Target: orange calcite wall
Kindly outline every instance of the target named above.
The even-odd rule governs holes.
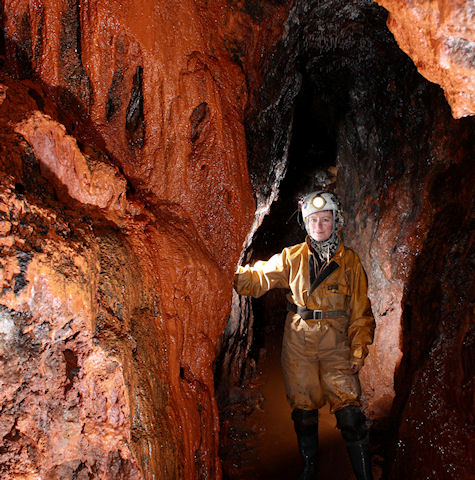
[[[125,180],[118,170],[97,156],[83,154],[63,126],[37,110],[28,82],[14,82],[4,77],[2,85],[5,97],[0,109],[3,154],[0,196],[1,306],[0,313],[2,404],[1,475],[49,478],[73,478],[80,473],[98,478],[151,478],[158,473],[166,478],[193,478],[199,474],[219,477],[219,462],[217,458],[217,418],[211,367],[215,353],[215,343],[223,327],[230,298],[230,278],[209,254],[191,221],[164,208],[153,215],[139,200],[128,200],[125,195]]]
[[[409,55],[422,75],[432,82],[439,84],[443,89],[448,102],[451,106],[454,119],[475,114],[475,68],[473,62],[475,51],[475,16],[472,2],[465,0],[446,1],[442,0],[374,0],[389,11],[388,26],[401,49]]]
[[[248,173],[244,124],[246,110],[257,104],[262,69],[283,31],[289,5],[283,2],[235,0],[193,1],[4,0],[0,15],[2,22],[0,100],[0,478],[38,478],[170,479],[221,478],[218,450],[218,420],[213,381],[213,364],[231,306],[233,272],[252,224],[255,206]],[[394,371],[403,353],[398,334],[405,275],[387,260],[392,255],[387,246],[400,210],[388,208],[378,228],[379,271],[385,294],[374,302],[390,340],[378,332],[369,367],[362,375],[373,416],[385,416],[394,398]],[[434,2],[423,2],[424,11],[399,2],[399,15],[389,2],[379,2],[391,11],[390,28],[424,75],[443,86],[456,118],[473,113],[473,77],[462,48],[449,57],[448,66],[434,66],[445,31],[432,42]],[[406,233],[414,253],[421,251],[416,223],[427,224],[421,214]],[[459,3],[444,18],[470,33]],[[432,47],[420,50],[413,45],[424,44],[417,34]],[[399,198],[395,186],[389,198]]]
[[[14,58],[14,50],[27,40],[29,44],[29,67],[42,82],[46,91],[63,107],[71,109],[61,115],[73,114],[81,119],[63,119],[71,134],[85,138],[106,152],[122,170],[134,188],[147,193],[149,203],[165,203],[176,206],[196,225],[200,238],[221,265],[230,267],[241,245],[230,237],[230,232],[239,237],[247,228],[253,205],[247,172],[245,142],[242,117],[247,98],[246,86],[242,69],[232,61],[222,39],[228,32],[232,18],[224,2],[213,2],[213,9],[206,8],[199,2],[108,2],[67,0],[47,2],[5,1],[5,30],[7,54]],[[219,229],[214,225],[217,217],[221,219]]]
[[[243,119],[248,96],[244,60],[260,56],[264,44],[272,44],[280,29],[283,8],[246,11],[243,2],[185,2],[13,1],[5,1],[2,16],[4,32],[4,58],[1,85],[0,125],[2,140],[0,202],[0,309],[1,388],[0,477],[45,478],[221,478],[218,450],[218,420],[213,381],[213,361],[231,304],[232,275],[253,216],[254,202],[248,174]],[[250,83],[259,81],[258,69],[246,71]]]

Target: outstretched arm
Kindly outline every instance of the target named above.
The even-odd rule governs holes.
[[[268,291],[273,288],[289,288],[289,267],[287,263],[287,253],[285,248],[282,253],[274,255],[267,261],[260,261],[251,266],[247,265],[243,267],[238,267],[235,275],[234,284],[236,291],[242,295],[250,295],[254,297],[259,297]]]

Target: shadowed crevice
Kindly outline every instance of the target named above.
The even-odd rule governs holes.
[[[143,147],[145,139],[145,128],[143,92],[143,67],[138,66],[133,78],[133,85],[131,91],[130,100],[126,112],[126,134],[129,146],[132,149],[140,149]]]

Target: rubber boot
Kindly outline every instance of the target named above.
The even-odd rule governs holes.
[[[367,435],[364,439],[352,442],[346,442],[347,449],[354,472],[357,480],[373,480],[371,468],[370,454],[368,437]]]
[[[335,412],[337,422],[337,426],[340,430],[346,444],[352,466],[357,480],[373,480],[371,468],[368,432],[366,426],[366,419],[359,406],[350,405]]]
[[[303,463],[303,469],[297,480],[314,480],[317,472],[318,444],[318,410],[310,410],[294,409],[292,413],[292,418],[294,422],[294,426],[297,436],[298,444]]]

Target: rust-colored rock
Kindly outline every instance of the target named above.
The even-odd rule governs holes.
[[[10,176],[3,176],[1,181],[0,202],[3,214],[8,210],[9,230],[3,229],[0,261],[2,288],[0,313],[1,359],[1,387],[0,402],[2,406],[0,470],[2,478],[78,478],[87,478],[88,473],[103,478],[112,478],[112,471],[121,472],[119,478],[142,478],[130,446],[130,409],[122,364],[94,340],[93,326],[98,310],[95,295],[99,278],[99,249],[90,226],[66,220],[57,209],[33,203],[19,193]]]
[[[220,264],[234,270],[234,259],[242,246],[231,238],[245,236],[253,207],[252,196],[247,170],[244,131],[242,123],[247,94],[243,70],[239,66],[246,52],[240,48],[243,36],[249,40],[248,50],[258,50],[258,34],[243,6],[227,9],[225,0],[203,7],[192,2],[142,2],[139,7],[133,2],[45,2],[41,4],[13,0],[5,2],[4,26],[7,55],[17,74],[28,75],[35,72],[51,97],[63,106],[57,119],[65,125],[69,133],[103,151],[120,167],[135,189],[147,195],[148,202],[173,204],[194,222],[201,239]],[[220,228],[215,228],[215,218],[219,218]]]
[[[64,1],[33,2],[12,0],[5,2],[1,12],[3,65],[10,78],[1,78],[0,105],[2,194],[0,223],[2,334],[2,383],[13,385],[1,398],[2,419],[0,476],[39,476],[43,478],[221,478],[218,450],[218,420],[213,381],[213,365],[231,301],[232,275],[255,208],[248,173],[243,118],[248,95],[244,70],[246,59],[261,58],[263,43],[272,44],[282,25],[277,19],[285,8],[224,1],[207,6],[198,2],[102,2]],[[248,76],[258,82],[258,68],[249,65]]]
[[[471,435],[469,397],[473,396],[473,386],[468,379],[471,362],[468,352],[474,347],[468,318],[473,315],[469,299],[473,287],[473,230],[470,226],[471,209],[473,205],[473,180],[475,173],[470,158],[472,130],[470,120],[456,121],[450,118],[441,98],[434,98],[432,107],[441,113],[421,130],[426,148],[432,153],[429,161],[416,155],[406,155],[402,163],[399,156],[388,156],[385,173],[381,179],[375,174],[373,184],[368,185],[363,204],[358,204],[360,185],[364,184],[367,172],[348,166],[340,183],[346,187],[342,191],[348,222],[346,234],[349,242],[361,255],[369,277],[370,295],[377,324],[375,341],[361,375],[363,388],[372,418],[386,419],[395,433],[387,452],[385,478],[394,479],[404,477],[469,478],[471,461],[469,444]],[[351,160],[342,156],[339,161],[350,164]],[[402,165],[405,169],[397,175],[397,167]],[[350,138],[350,125],[346,133]]]
[[[220,478],[217,411],[213,383],[213,364],[231,302],[231,277],[254,214],[254,201],[248,173],[244,121],[255,119],[277,135],[254,135],[260,129],[251,124],[250,134],[256,144],[254,163],[273,164],[273,175],[254,177],[260,208],[276,195],[285,167],[294,100],[300,87],[297,60],[267,56],[284,30],[284,51],[297,51],[303,37],[317,35],[311,23],[303,34],[298,30],[310,7],[328,8],[320,2],[300,2],[301,12],[286,23],[287,2],[234,1],[201,2],[151,1],[135,2],[35,1],[6,0],[0,13],[4,34],[0,42],[3,69],[10,76],[0,80],[0,322],[1,368],[0,477],[35,478]],[[469,149],[446,139],[461,132],[450,123],[437,122],[442,106],[422,115],[421,105],[428,109],[430,93],[409,94],[392,78],[380,91],[363,92],[358,83],[347,87],[348,105],[340,105],[339,91],[332,96],[333,86],[324,93],[350,115],[339,118],[341,174],[357,222],[347,228],[350,242],[359,238],[372,243],[374,257],[360,253],[373,283],[371,294],[379,323],[376,342],[362,376],[372,416],[386,416],[397,392],[402,396],[395,410],[404,419],[422,415],[418,400],[441,400],[444,407],[434,413],[435,420],[445,420],[449,409],[456,412],[445,431],[460,445],[465,441],[463,407],[469,403],[463,389],[469,380],[460,363],[469,365],[470,353],[463,332],[453,322],[467,311],[445,301],[442,313],[454,313],[447,323],[435,323],[456,330],[448,345],[430,347],[436,330],[429,321],[412,322],[411,305],[416,304],[414,318],[426,320],[417,296],[431,302],[419,286],[432,249],[462,268],[467,242],[460,244],[461,254],[439,245],[433,216],[457,212],[437,205],[433,195],[446,184],[441,180]],[[314,39],[321,56],[310,67],[318,80],[325,69],[335,75],[333,54],[361,37],[367,11],[342,4],[338,19],[361,19],[342,28],[331,22],[320,22],[322,37]],[[401,460],[391,475],[395,477],[424,462],[416,452],[413,434],[418,422],[400,428],[404,445],[396,447],[393,457]],[[439,351],[444,362],[443,378],[448,379],[451,355],[458,359],[457,394],[424,392],[428,379],[435,381]],[[456,116],[466,115],[458,92],[471,90],[448,74],[466,60],[453,59],[444,79]],[[350,59],[345,66],[358,81],[366,76],[368,58],[376,66],[376,56],[365,54],[361,64]],[[261,70],[267,61],[290,65],[283,85],[281,71],[264,78]],[[470,204],[467,183],[451,192],[459,206]],[[388,122],[388,112],[369,111],[368,105],[387,105],[399,110]],[[414,212],[398,238],[394,235],[403,211]],[[443,471],[443,459],[456,462],[461,450],[442,456],[436,471]],[[433,278],[454,272],[436,261]],[[426,152],[409,150],[427,142],[426,132],[431,131],[431,148]],[[401,341],[401,333],[422,340],[413,348]],[[383,127],[395,134],[386,143],[366,145],[384,136]],[[406,182],[400,179],[400,158],[408,158]],[[366,209],[359,209],[360,188],[366,188]],[[389,64],[386,43],[373,42]],[[237,356],[238,365],[224,365],[240,375],[243,357]],[[429,162],[432,169],[426,182],[420,172]],[[426,367],[416,349],[430,353]],[[425,435],[424,446],[439,454]],[[249,106],[256,108],[251,119],[244,114]],[[246,330],[241,317],[235,331]],[[411,78],[407,89],[421,86]],[[464,168],[458,167],[456,178],[463,178]],[[393,150],[393,142],[410,146]],[[459,218],[452,228],[468,224]],[[412,121],[418,135],[407,131]],[[421,254],[426,263],[414,263]],[[259,210],[256,225],[263,219]]]
[[[126,208],[110,216],[108,199],[103,205],[104,190],[91,190],[90,180],[96,172],[108,174],[103,180],[108,192],[123,192],[124,179],[90,149],[87,161],[74,140],[64,134],[64,127],[39,112],[26,113],[23,121],[2,123],[2,148],[18,161],[14,165],[3,159],[0,208],[2,213],[0,228],[2,368],[1,476],[39,476],[43,478],[148,478],[159,473],[167,478],[193,478],[198,474],[219,479],[220,469],[217,454],[217,415],[211,366],[230,299],[231,281],[207,252],[191,222],[164,204],[155,216],[136,201],[122,199]],[[0,110],[7,116],[8,102],[22,104],[28,96],[28,87],[5,79],[7,98]],[[75,187],[58,202],[54,191],[63,185]],[[227,286],[228,293],[209,294]],[[17,132],[21,132],[32,144],[27,144]],[[206,321],[197,321],[205,311]]]
[[[432,82],[439,84],[444,90],[448,102],[451,106],[454,119],[475,114],[475,69],[473,61],[475,53],[475,19],[472,2],[464,0],[459,0],[448,2],[443,2],[436,0],[425,1],[393,0],[375,0],[389,11],[388,26],[395,37],[401,49],[409,55],[422,75]]]
[[[125,207],[126,180],[121,176],[116,168],[81,153],[74,138],[66,134],[65,127],[39,111],[35,111],[26,119],[15,126],[15,131],[23,136],[32,148],[39,162],[42,175],[50,181],[59,195],[66,193],[72,199],[86,205],[96,206],[100,208],[123,214]]]

